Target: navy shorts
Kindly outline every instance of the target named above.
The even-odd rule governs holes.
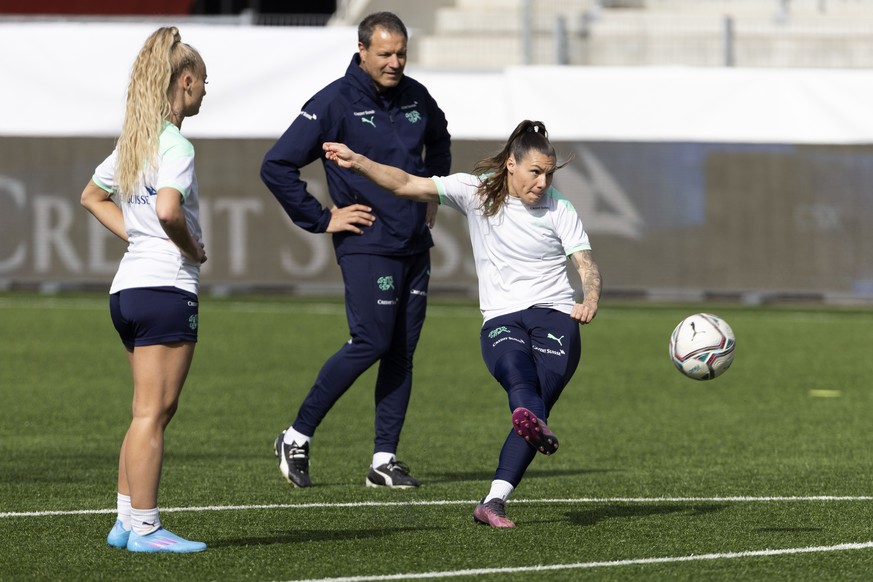
[[[195,294],[173,287],[150,287],[126,289],[110,295],[110,313],[112,321],[125,347],[130,350],[135,347],[182,342],[196,342],[198,338],[198,298]]]
[[[545,403],[547,412],[557,400],[565,386],[569,383],[579,364],[581,353],[581,336],[579,323],[568,314],[548,308],[531,307],[517,312],[499,316],[485,322],[480,333],[480,340],[483,358],[489,371],[505,388],[513,381],[501,374],[500,360],[509,352],[521,352],[533,363],[541,396]]]

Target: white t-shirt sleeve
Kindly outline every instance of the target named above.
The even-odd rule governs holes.
[[[163,188],[173,188],[180,192],[183,198],[187,198],[190,193],[195,174],[194,169],[194,150],[191,143],[184,139],[174,140],[161,154],[161,163],[154,186],[155,190],[159,190]]]
[[[466,215],[474,210],[480,205],[478,193],[479,179],[472,175],[463,173],[459,173],[443,177],[432,177],[440,197],[440,204],[453,208]]]
[[[566,255],[569,256],[578,251],[591,250],[590,241],[579,216],[571,202],[567,199],[557,190],[552,188],[552,197],[555,201],[554,226],[563,247]]]
[[[117,155],[117,150],[113,150],[112,152],[95,170],[92,180],[95,184],[110,194],[116,194],[115,168]]]

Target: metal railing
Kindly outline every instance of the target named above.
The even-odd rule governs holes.
[[[573,3],[547,2],[540,0],[519,0],[519,64],[543,64],[605,66],[672,65],[705,66],[865,68],[873,67],[873,0],[811,0],[803,4],[802,13],[796,0],[773,0],[765,7],[763,0],[754,14],[740,10],[739,14],[711,12],[702,9],[705,4],[728,8],[735,5],[721,1],[693,0],[695,11],[670,16],[648,8],[657,7],[658,0],[595,0],[583,10],[573,11]],[[835,17],[838,8],[852,7],[863,18],[853,19],[849,16]],[[550,10],[541,9],[547,3]]]

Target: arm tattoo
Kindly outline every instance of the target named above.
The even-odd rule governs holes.
[[[573,254],[581,280],[584,295],[584,299],[592,300],[599,303],[602,286],[601,274],[590,250],[584,250]]]

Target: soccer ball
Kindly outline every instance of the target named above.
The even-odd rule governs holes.
[[[732,363],[735,353],[735,336],[730,326],[722,319],[712,314],[698,313],[687,317],[678,324],[672,333],[669,344],[670,357],[678,370],[687,377],[699,380],[711,380],[725,372]]]

